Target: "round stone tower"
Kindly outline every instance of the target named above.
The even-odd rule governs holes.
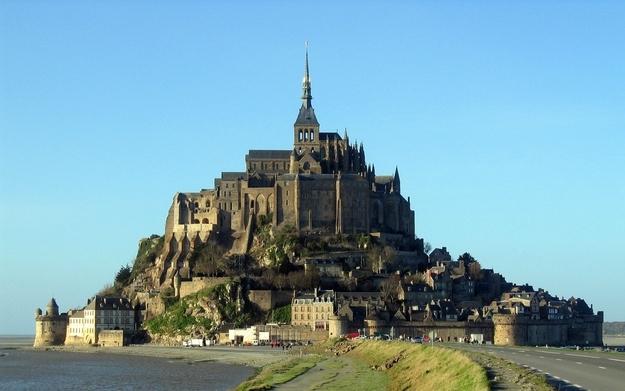
[[[528,342],[528,334],[527,319],[513,314],[495,314],[492,318],[494,329],[494,345],[526,345]]]
[[[64,344],[68,323],[67,313],[59,314],[59,308],[53,297],[46,307],[46,313],[43,315],[41,309],[37,308],[35,312],[35,336],[34,347],[38,347]]]
[[[337,338],[343,335],[347,334],[348,328],[348,323],[347,319],[340,317],[336,315],[330,315],[328,318],[328,338]]]

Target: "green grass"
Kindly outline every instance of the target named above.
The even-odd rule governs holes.
[[[345,344],[354,345],[354,350],[335,356],[333,352],[329,354],[311,354],[272,364],[263,368],[256,376],[239,386],[236,390],[268,390],[276,385],[288,382],[303,374],[299,382],[309,383],[305,389],[346,391],[353,390],[450,390],[484,391],[489,390],[489,383],[484,369],[462,352],[444,348],[411,344],[403,342],[363,341],[352,342],[332,340],[324,344],[320,344],[309,350],[320,353],[332,349],[342,351]],[[388,368],[386,364],[399,357],[398,361]],[[316,366],[320,367],[309,374],[305,372]]]
[[[336,371],[329,376],[325,382],[312,390],[335,391],[360,390],[387,390],[389,383],[389,378],[384,372],[371,370],[364,362],[345,357],[328,358],[327,369],[335,369]]]
[[[489,384],[485,370],[479,365],[462,353],[450,349],[411,344],[403,342],[366,341],[357,343],[357,348],[346,354],[365,363],[368,367],[377,366],[389,376],[388,390],[485,390],[489,390]],[[389,369],[384,368],[386,363],[397,357],[402,358]]]
[[[323,360],[323,357],[318,355],[306,355],[308,356],[293,358],[286,361],[282,361],[266,366],[251,379],[239,385],[236,389],[238,391],[269,390],[276,385],[285,383],[301,375],[311,369],[319,362]]]

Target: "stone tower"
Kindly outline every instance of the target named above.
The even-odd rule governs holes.
[[[46,313],[43,315],[41,309],[37,308],[35,312],[35,336],[34,347],[38,347],[56,345],[61,345],[64,343],[66,335],[68,323],[67,313],[59,314],[59,308],[54,298],[52,298],[46,307]]]
[[[297,153],[300,156],[307,152],[313,154],[320,152],[319,125],[312,105],[311,84],[308,60],[308,49],[306,46],[305,63],[305,69],[302,84],[302,104],[299,111],[298,116],[294,124],[294,149]]]

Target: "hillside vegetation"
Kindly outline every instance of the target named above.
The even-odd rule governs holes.
[[[238,327],[250,322],[250,313],[244,311],[237,302],[234,284],[229,284],[223,284],[208,288],[178,300],[172,297],[166,311],[146,322],[146,327],[152,336],[161,336],[170,337],[194,335],[199,336],[212,336],[224,322],[232,323]]]

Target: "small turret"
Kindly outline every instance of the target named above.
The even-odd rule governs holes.
[[[396,165],[396,169],[395,172],[393,176],[392,187],[392,192],[400,193],[400,179],[398,169]]]
[[[35,318],[37,318],[37,317],[42,315],[42,311],[41,308],[36,308],[35,313]]]
[[[59,308],[54,298],[51,298],[50,302],[47,304],[46,309],[46,315],[51,316],[58,316],[59,314],[58,309],[59,311]]]
[[[291,174],[296,174],[298,173],[298,169],[296,161],[296,157],[295,150],[292,150],[290,155],[289,172]]]

